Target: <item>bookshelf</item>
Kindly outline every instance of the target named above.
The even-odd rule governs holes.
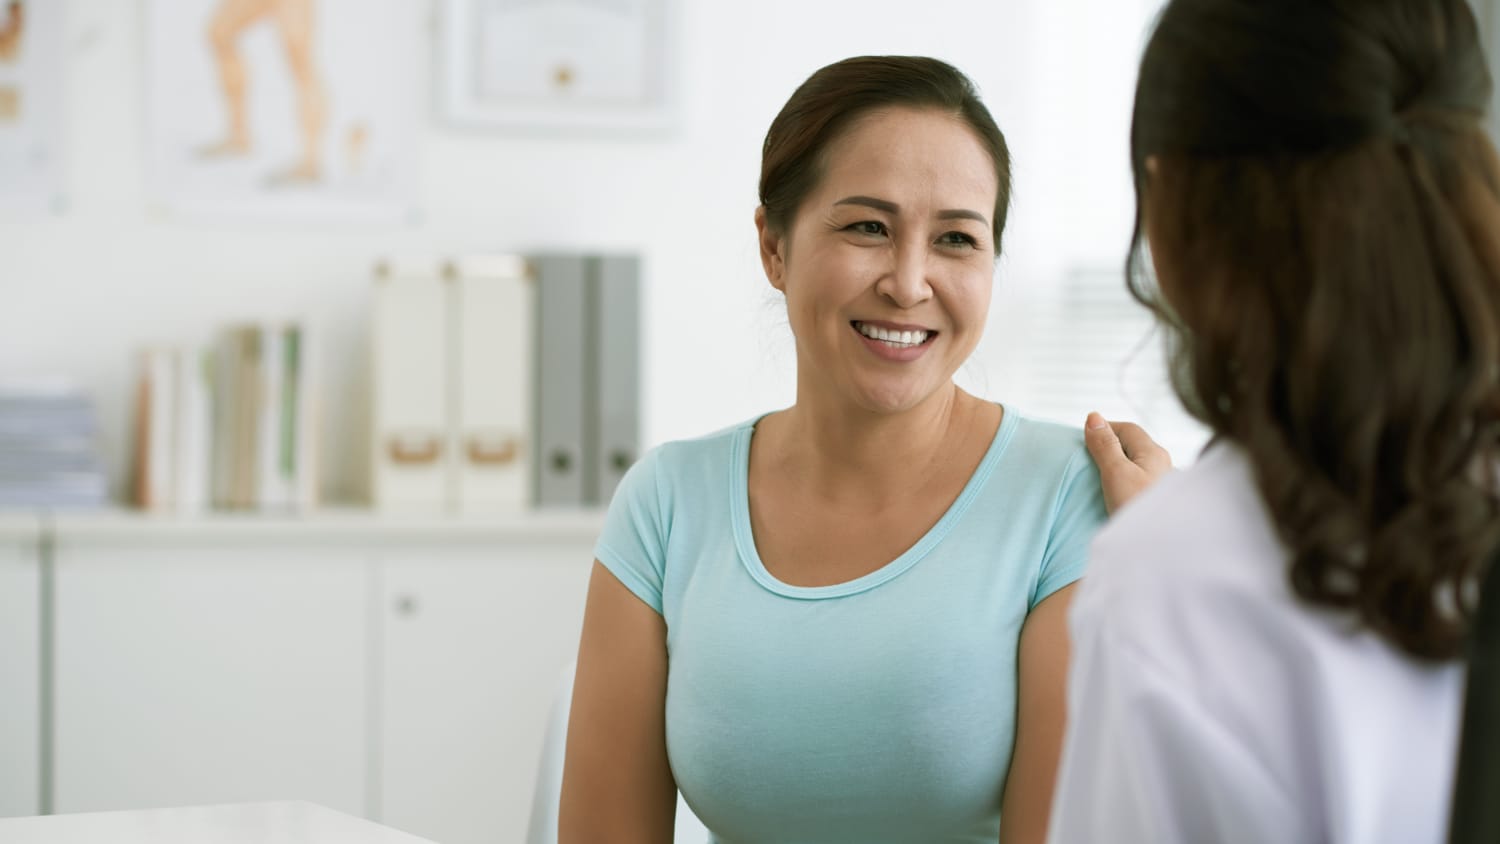
[[[30,541],[35,542],[39,537],[44,517],[41,512],[21,511],[0,511],[0,542],[6,543]]]
[[[539,270],[517,260],[422,261],[377,277],[375,299],[410,293],[434,324],[414,324],[405,306],[374,322],[366,361],[372,384],[369,418],[322,441],[320,349],[295,322],[227,325],[212,344],[153,348],[137,361],[131,437],[135,507],[0,512],[0,604],[9,635],[0,644],[0,679],[28,704],[0,733],[0,814],[75,812],[278,799],[310,800],[444,842],[514,841],[524,838],[543,734],[560,673],[575,658],[593,552],[611,489],[634,457],[638,435],[636,259],[553,255]],[[528,325],[544,318],[579,326],[606,308],[631,315],[628,329],[582,358],[583,335],[566,340],[579,371],[560,378],[550,350],[532,348]],[[363,453],[354,466],[371,475],[370,507],[319,505],[318,452],[329,447]],[[544,305],[545,291],[572,281],[584,295],[578,313]],[[566,428],[577,435],[559,444],[538,441]],[[571,460],[533,462],[570,447]],[[436,445],[406,450],[407,440]]]

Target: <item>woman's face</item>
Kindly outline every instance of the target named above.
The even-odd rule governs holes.
[[[785,294],[798,357],[799,401],[809,388],[875,413],[906,410],[939,393],[978,344],[989,308],[995,257],[991,220],[999,186],[994,164],[974,132],[959,119],[938,111],[897,108],[864,115],[826,150],[824,178],[799,207],[788,233],[769,230],[762,212],[757,214],[762,257],[771,284]]]
[[[1163,208],[1160,201],[1152,199],[1159,194],[1162,177],[1160,159],[1150,155],[1145,162],[1146,184],[1139,198],[1142,230],[1146,247],[1150,258],[1158,292],[1166,304],[1175,307],[1177,303],[1173,301],[1172,291],[1176,289],[1175,270],[1170,259],[1170,243],[1165,236]]]

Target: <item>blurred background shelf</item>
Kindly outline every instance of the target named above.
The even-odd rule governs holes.
[[[361,542],[443,544],[505,543],[536,540],[574,540],[590,545],[603,526],[604,510],[596,509],[530,511],[490,516],[377,513],[364,507],[323,508],[304,515],[275,515],[251,512],[216,511],[189,517],[124,509],[49,513],[44,519],[54,533],[72,543],[184,541],[278,543],[357,543]],[[29,520],[25,515],[0,516],[0,537],[25,534]],[[32,517],[29,528],[37,531],[42,523]]]

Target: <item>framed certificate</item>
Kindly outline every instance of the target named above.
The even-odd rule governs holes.
[[[448,119],[460,125],[545,129],[624,130],[664,130],[670,128],[674,115],[671,73],[670,0],[445,0],[442,28],[442,97]]]

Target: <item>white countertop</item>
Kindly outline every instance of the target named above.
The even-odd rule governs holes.
[[[34,543],[37,539],[42,517],[39,513],[20,511],[2,511],[0,515],[0,541],[9,542],[18,541]]]
[[[427,840],[308,802],[286,801],[10,818],[0,818],[0,841],[21,844],[201,844],[433,844]]]
[[[359,509],[326,509],[300,515],[277,515],[257,513],[211,512],[191,517],[126,510],[58,513],[46,518],[57,541],[88,544],[149,541],[272,542],[328,541],[338,543],[376,540],[383,543],[558,541],[594,540],[604,525],[603,509],[545,510],[483,516],[392,514]],[[24,517],[0,520],[0,539],[6,538],[7,527],[16,532],[25,524]],[[31,530],[37,530],[38,521],[31,521]]]

